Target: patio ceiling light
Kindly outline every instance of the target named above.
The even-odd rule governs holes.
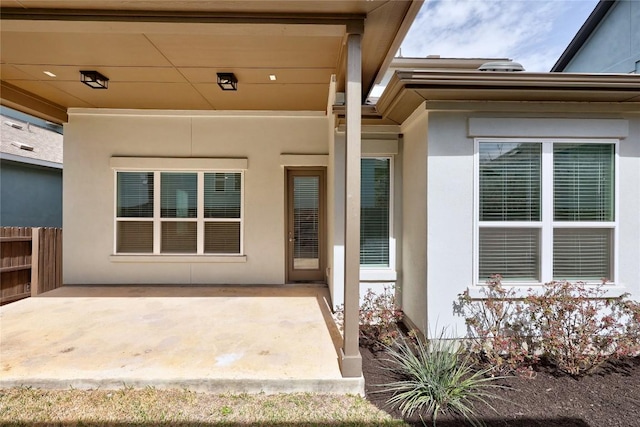
[[[233,73],[217,73],[217,83],[223,91],[237,91],[238,81],[236,77]]]
[[[81,77],[81,82],[94,89],[108,89],[108,83],[109,79],[100,73],[96,71],[83,70],[85,71],[80,71]]]

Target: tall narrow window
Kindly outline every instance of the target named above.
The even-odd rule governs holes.
[[[240,253],[241,190],[241,173],[204,173],[204,252],[215,254],[235,254]]]
[[[161,253],[197,253],[197,248],[197,173],[184,173],[162,172],[161,177]]]
[[[542,152],[540,143],[480,143],[479,148],[479,218],[480,222],[479,237],[479,274],[482,279],[499,272],[506,280],[523,281],[538,281],[540,277],[540,261],[541,179]]]
[[[614,146],[610,144],[574,144],[556,143],[553,148],[553,166],[554,220],[556,224],[554,229],[553,264],[553,275],[554,279],[579,280],[598,280],[611,277],[611,252],[613,237],[613,227],[595,228],[593,223],[605,225],[614,223]]]
[[[361,163],[361,211],[360,264],[364,267],[389,267],[390,259],[389,247],[390,243],[390,228],[389,224],[390,212],[390,158],[362,158]]]
[[[117,252],[124,253],[153,253],[153,245],[154,174],[149,172],[120,172],[117,176],[117,197],[116,216]]]

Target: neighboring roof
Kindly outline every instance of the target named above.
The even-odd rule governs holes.
[[[592,106],[602,103],[617,103],[626,111],[640,114],[640,75],[620,74],[589,74],[555,73],[457,71],[456,71],[397,71],[376,105],[377,114],[384,120],[400,124],[425,101],[460,101],[464,103],[474,101],[509,101],[533,104],[540,102],[574,102],[588,104]],[[611,110],[610,104],[602,112]]]
[[[553,72],[563,72],[566,67],[570,62],[600,23],[610,9],[618,0],[600,0],[592,12],[567,47],[550,71]]]
[[[362,38],[362,85],[363,99],[375,82],[379,81],[418,12],[423,0],[281,0],[275,1],[211,0],[188,1],[172,0],[0,0],[0,41],[2,53],[2,104],[56,122],[67,121],[66,108],[161,109],[190,110],[296,110],[326,111],[331,75],[337,75],[337,90],[343,92],[347,34],[364,30]],[[80,70],[97,70],[110,79],[108,90],[93,90],[80,83]],[[239,80],[237,92],[222,92],[216,84],[216,72],[234,72]],[[272,74],[277,76],[276,82],[269,79]],[[45,71],[53,73],[56,77],[46,76]]]
[[[13,161],[56,168],[62,168],[63,160],[63,136],[60,134],[17,119],[2,115],[0,115],[0,158]],[[21,146],[27,149],[20,148]]]
[[[422,58],[404,57],[398,57],[394,58],[390,66],[390,70],[412,70],[410,69],[423,70],[476,70],[482,65],[488,62],[506,62],[512,60],[508,58],[453,58],[441,57],[437,55]]]

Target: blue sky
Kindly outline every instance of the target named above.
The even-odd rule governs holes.
[[[599,0],[426,0],[402,44],[401,53],[403,57],[425,57],[429,55],[438,55],[450,58],[510,58],[522,64],[527,71],[545,72],[549,71],[596,5]]]

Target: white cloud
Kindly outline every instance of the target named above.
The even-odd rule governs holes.
[[[523,64],[528,71],[548,71],[558,58],[596,4],[597,0],[431,0],[424,4],[402,45],[402,56],[407,57],[424,57],[428,55],[439,55],[443,57],[482,58],[510,58]]]

